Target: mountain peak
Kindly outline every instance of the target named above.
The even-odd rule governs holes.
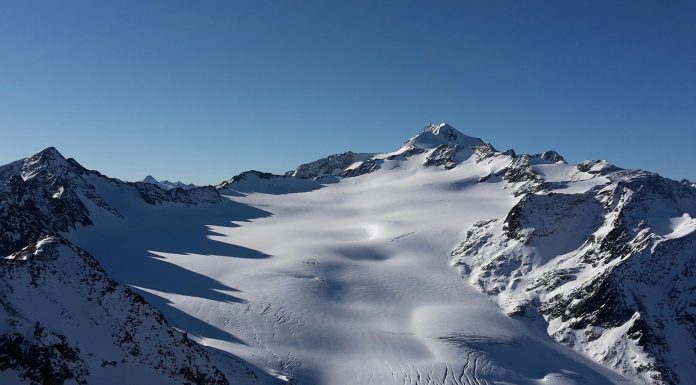
[[[29,158],[34,158],[48,160],[61,160],[65,161],[66,159],[54,146],[50,146],[34,154]]]
[[[159,183],[160,182],[151,175],[148,175],[143,179],[140,181],[144,183],[159,184]]]
[[[485,143],[479,138],[468,136],[460,132],[450,125],[446,123],[434,124],[431,123],[424,128],[421,133],[410,139],[406,143],[407,146],[427,149],[436,147],[443,144],[458,144],[467,147],[474,147]]]
[[[431,132],[436,135],[437,135],[442,131],[443,133],[447,133],[462,134],[452,126],[447,123],[443,122],[438,124],[429,123],[422,131],[425,132]]]
[[[63,174],[67,170],[72,167],[65,157],[54,147],[48,147],[23,160],[23,163],[21,176],[25,180],[30,179],[42,172],[47,172],[59,175]]]

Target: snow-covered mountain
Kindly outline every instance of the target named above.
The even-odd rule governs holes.
[[[153,175],[149,175],[139,182],[153,184],[158,186],[163,189],[168,190],[177,188],[181,188],[185,190],[196,188],[197,186],[193,184],[186,184],[182,182],[178,181],[174,182],[171,182],[167,180],[159,181],[152,176]]]
[[[1,260],[0,265],[2,304],[0,311],[3,321],[0,348],[2,352],[3,383],[24,381],[37,384],[73,382],[78,384],[101,383],[192,383],[218,385],[229,383],[201,347],[189,340],[186,334],[172,328],[160,312],[144,301],[142,297],[129,288],[124,288],[109,278],[92,256],[69,242],[58,237],[46,237]]]
[[[137,383],[160,384],[227,384],[240,378],[239,383],[257,383],[260,377],[238,358],[210,354],[187,337],[186,333],[171,326],[162,314],[130,288],[119,285],[103,269],[93,256],[63,236],[85,226],[92,226],[96,218],[107,217],[122,221],[124,204],[158,208],[220,203],[223,199],[214,188],[168,191],[143,183],[125,183],[86,169],[72,159],[66,159],[54,148],[48,148],[31,157],[0,167],[0,252],[4,257],[0,262],[0,383],[57,384],[110,384]],[[224,374],[217,366],[225,368]]]
[[[149,378],[148,383],[267,383],[287,381],[300,384],[688,384],[696,375],[696,219],[696,187],[644,171],[624,170],[599,160],[570,165],[554,150],[531,155],[499,150],[446,124],[430,125],[392,152],[374,154],[347,152],[304,164],[282,176],[249,170],[213,187],[165,189],[153,183],[124,183],[88,170],[52,149],[0,168],[0,252],[7,256],[0,267],[4,317],[0,378],[2,383],[40,383],[47,370],[60,383],[102,383],[101,378]]]
[[[504,218],[495,218],[477,223],[469,229],[464,241],[452,252],[452,262],[469,281],[481,290],[495,297],[500,306],[509,313],[533,317],[540,313],[549,324],[548,333],[556,339],[586,353],[603,364],[635,377],[642,377],[647,383],[683,383],[696,375],[696,322],[696,281],[694,273],[696,250],[696,189],[651,173],[616,169],[601,162],[585,162],[560,175],[546,175],[538,193],[524,196]],[[569,180],[587,180],[590,175],[603,182],[580,189],[570,189]]]

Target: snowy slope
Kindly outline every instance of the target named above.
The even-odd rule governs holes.
[[[433,143],[430,148],[406,145],[399,150],[331,168],[331,174],[342,176],[340,182],[287,194],[284,183],[296,183],[300,176],[281,177],[252,171],[218,186],[230,202],[216,207],[173,208],[159,211],[156,218],[136,207],[118,207],[125,219],[106,218],[71,235],[71,239],[99,257],[106,269],[124,283],[139,288],[152,303],[158,304],[168,319],[202,344],[238,355],[254,364],[291,377],[302,384],[477,384],[500,382],[524,384],[553,383],[631,383],[627,379],[554,342],[543,329],[543,323],[510,318],[484,295],[467,285],[448,264],[449,251],[461,240],[463,229],[491,216],[502,217],[519,201],[519,191],[537,188],[541,178],[531,171],[538,165],[564,165],[563,160],[544,155],[520,156],[498,153],[490,146],[459,136],[447,135],[439,143],[412,138],[411,143]],[[307,179],[315,179],[327,171],[305,173]],[[173,276],[184,285],[175,285],[160,277]],[[345,172],[360,169],[362,163],[370,165],[365,172]],[[104,248],[101,241],[106,240],[117,247]],[[434,136],[432,126],[420,135]]]
[[[646,172],[621,170],[603,161],[570,165],[553,150],[531,155],[498,150],[445,124],[429,125],[394,151],[380,154],[343,153],[303,165],[283,176],[253,171],[242,173],[215,187],[172,193],[148,183],[123,184],[93,172],[75,172],[74,183],[35,182],[22,195],[7,187],[3,190],[15,211],[0,218],[13,225],[11,234],[34,233],[18,225],[18,213],[31,212],[18,196],[32,196],[38,188],[45,201],[65,185],[61,197],[78,196],[56,225],[56,235],[96,258],[110,276],[137,291],[190,339],[206,347],[212,364],[234,384],[248,380],[245,367],[263,383],[286,379],[301,384],[684,384],[693,376],[695,326],[693,269],[696,190],[689,184],[674,182]],[[27,161],[0,167],[0,176],[20,173]],[[27,222],[45,217],[33,212]]]

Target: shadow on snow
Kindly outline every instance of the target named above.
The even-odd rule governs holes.
[[[203,258],[216,257],[255,259],[271,257],[260,251],[209,238],[220,234],[213,231],[212,227],[239,227],[234,222],[243,222],[270,216],[269,212],[229,200],[220,204],[193,206],[156,206],[119,208],[124,218],[105,221],[89,227],[73,236],[74,241],[94,255],[110,275],[122,284],[132,286],[163,313],[173,325],[197,336],[244,343],[235,336],[173,307],[167,299],[147,291],[153,290],[165,293],[201,298],[230,303],[245,303],[244,299],[232,294],[241,292],[228,284],[170,262],[161,254],[173,254],[190,258]]]

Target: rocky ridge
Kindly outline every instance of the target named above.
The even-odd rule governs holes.
[[[695,367],[683,366],[684,357],[692,357],[686,361],[696,362],[695,351],[687,346],[696,346],[696,284],[694,280],[696,227],[696,189],[653,173],[620,169],[601,161],[581,163],[566,181],[547,182],[541,174],[533,189],[528,189],[506,217],[479,222],[467,231],[464,241],[452,251],[451,263],[475,286],[494,297],[509,314],[524,317],[542,317],[548,324],[548,333],[555,339],[585,353],[606,366],[650,384],[678,384],[695,374]],[[601,181],[585,191],[564,191],[573,179],[591,176]]]

